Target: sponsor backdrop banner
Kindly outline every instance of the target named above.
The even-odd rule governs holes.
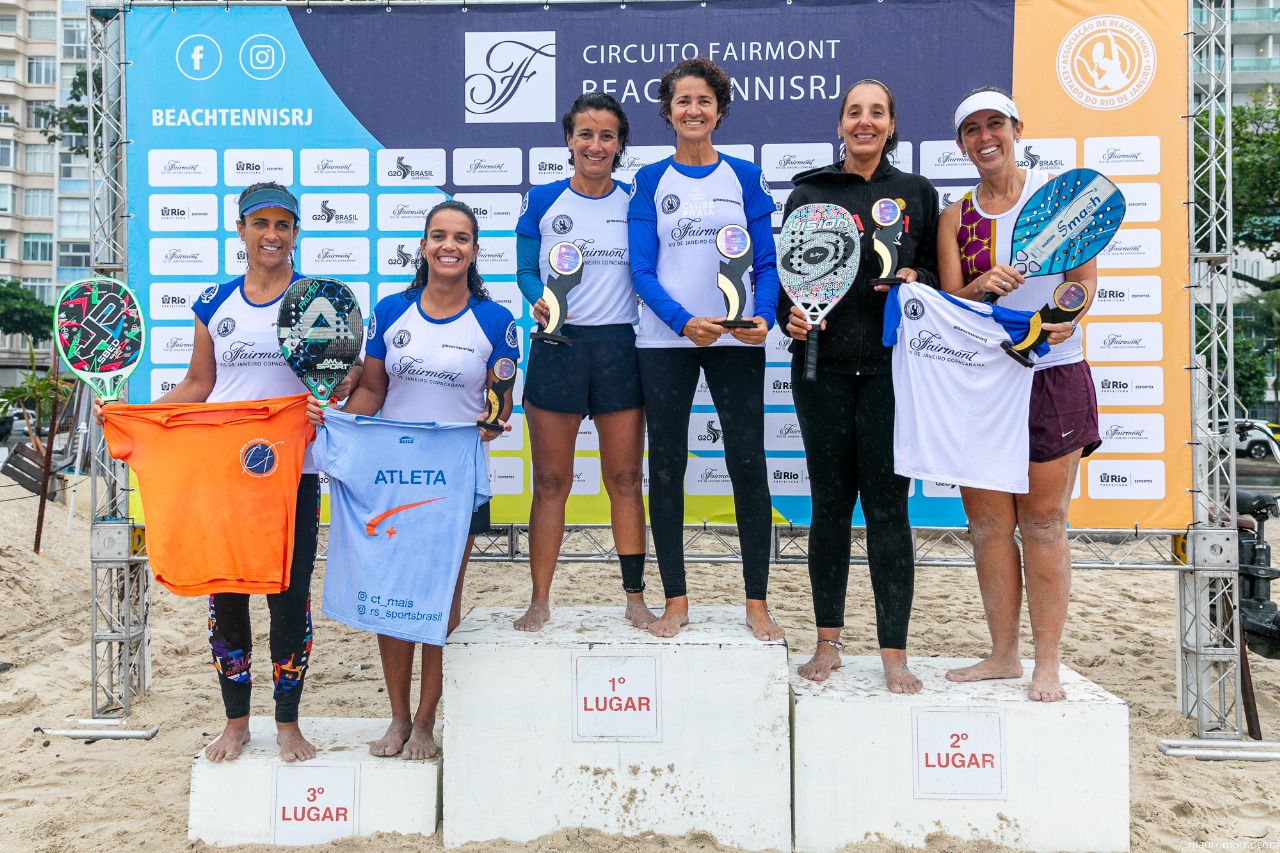
[[[1085,331],[1109,442],[1083,469],[1071,520],[1076,526],[1182,526],[1189,518],[1188,418],[1185,223],[1177,209],[1186,185],[1181,103],[1186,63],[1178,19],[1161,20],[1155,1],[1126,4],[1126,18],[1109,15],[1100,0],[1058,4],[988,0],[742,1],[731,4],[529,5],[338,7],[134,7],[126,17],[128,168],[130,278],[150,316],[150,348],[130,387],[131,402],[149,402],[182,379],[192,350],[192,305],[207,287],[244,273],[246,257],[234,229],[236,194],[253,182],[276,179],[302,200],[302,230],[294,262],[302,273],[340,277],[359,294],[366,318],[378,299],[403,289],[412,277],[426,213],[438,200],[455,196],[475,207],[482,226],[480,268],[492,296],[517,316],[524,351],[534,323],[515,283],[515,225],[526,189],[571,175],[558,117],[579,92],[597,89],[615,94],[629,113],[633,142],[616,177],[622,180],[674,151],[672,133],[658,117],[657,83],[661,73],[682,58],[708,55],[734,77],[733,109],[714,137],[720,150],[760,164],[781,212],[795,173],[835,159],[839,94],[857,79],[876,76],[893,88],[898,105],[898,167],[928,176],[949,204],[977,183],[975,171],[954,144],[951,111],[968,90],[979,85],[1011,86],[1027,121],[1020,158],[1041,168],[1095,167],[1121,181],[1131,206],[1126,226],[1101,262],[1100,297]],[[766,446],[776,522],[809,523],[806,464],[791,401],[786,339],[775,330],[767,339]],[[705,386],[699,389],[690,423],[687,522],[732,523],[733,513],[719,421]],[[510,434],[493,444],[494,521],[527,521],[532,469],[519,407]],[[584,421],[568,513],[571,523],[608,522],[595,433]],[[964,524],[956,488],[917,480],[912,486],[911,517],[916,525]]]

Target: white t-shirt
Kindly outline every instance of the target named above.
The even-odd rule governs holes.
[[[611,193],[598,199],[581,195],[569,187],[569,179],[549,184],[532,187],[526,197],[525,206],[516,228],[517,234],[540,240],[539,275],[544,283],[551,273],[548,258],[550,248],[561,241],[574,243],[583,253],[582,280],[569,292],[567,310],[572,326],[591,326],[635,323],[638,317],[637,300],[631,284],[627,229],[629,186],[616,181]]]
[[[892,370],[895,398],[894,471],[902,476],[1010,493],[1028,492],[1029,440],[1028,418],[1033,371],[1016,362],[1001,347],[1002,341],[1020,341],[1026,335],[1030,313],[955,298],[920,283],[907,282],[890,290],[885,311],[883,344],[893,347]]]

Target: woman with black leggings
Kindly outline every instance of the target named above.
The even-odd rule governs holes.
[[[718,450],[722,437],[727,478],[731,481],[743,560],[747,625],[758,640],[779,640],[783,633],[768,613],[766,599],[772,512],[763,447],[764,340],[774,315],[778,284],[771,219],[775,207],[758,165],[717,153],[710,136],[728,111],[732,93],[729,77],[709,60],[701,57],[679,63],[660,79],[660,116],[676,131],[676,154],[639,170],[629,208],[629,238],[633,285],[644,303],[636,342],[649,442],[649,514],[666,601],[665,613],[648,628],[655,636],[672,637],[689,621],[683,550],[684,495],[690,414],[700,369],[705,375],[720,424],[709,418],[705,430]],[[745,248],[744,234],[750,236],[751,270],[742,274],[746,290],[742,314],[749,327],[726,327],[725,298],[715,284],[723,259],[716,245],[719,230],[736,225],[735,245]],[[713,477],[719,473],[709,465],[695,475]]]
[[[863,79],[849,88],[842,99],[837,129],[845,151],[841,162],[795,175],[785,213],[809,203],[832,203],[847,209],[862,230],[858,279],[822,323],[816,382],[803,381],[804,343],[793,344],[792,390],[809,472],[813,507],[809,538],[809,565],[818,641],[814,657],[798,670],[806,678],[822,682],[840,663],[841,635],[849,570],[852,513],[860,496],[866,521],[867,545],[876,611],[878,640],[887,686],[895,693],[916,693],[922,684],[907,668],[906,644],[914,581],[913,548],[907,510],[909,480],[893,473],[894,397],[889,349],[880,342],[886,286],[869,284],[883,273],[881,256],[874,249],[877,201],[899,206],[901,228],[892,275],[937,286],[936,233],[939,197],[925,178],[900,172],[887,159],[898,141],[893,95],[882,82]],[[811,324],[783,293],[779,298],[778,321],[796,342],[805,342]]]

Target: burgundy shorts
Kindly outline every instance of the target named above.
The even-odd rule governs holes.
[[[1046,368],[1035,373],[1030,401],[1029,425],[1031,462],[1049,462],[1081,449],[1083,458],[1089,456],[1101,443],[1098,426],[1096,394],[1088,365],[1084,360],[1075,363]]]

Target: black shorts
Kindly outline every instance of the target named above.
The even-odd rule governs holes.
[[[1065,456],[1079,449],[1086,458],[1100,446],[1096,395],[1088,363],[1082,361],[1035,371],[1030,401],[1030,462],[1048,462]]]
[[[643,400],[636,357],[634,328],[628,323],[598,326],[563,325],[562,333],[574,342],[571,346],[540,340],[531,341],[523,393],[523,404],[554,412],[592,416],[640,408]]]
[[[483,505],[474,511],[471,517],[468,536],[472,536],[487,533],[491,527],[491,515],[490,511],[491,501],[486,501]]]

